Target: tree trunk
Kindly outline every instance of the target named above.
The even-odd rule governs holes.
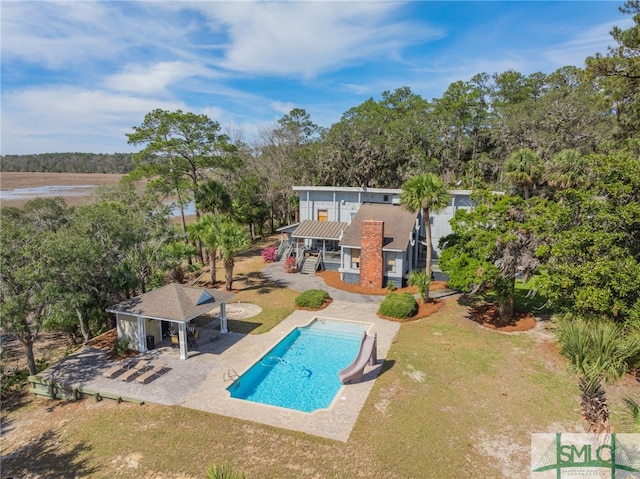
[[[189,245],[189,240],[187,230],[184,208],[181,197],[180,192],[178,187],[176,185],[176,191],[178,199],[178,203],[180,207],[181,225],[185,244]],[[191,265],[193,264],[192,259],[190,254],[188,260],[188,264]]]
[[[87,328],[84,322],[83,316],[81,312],[77,307],[75,310],[79,321],[79,325],[82,336],[85,344],[89,341],[90,337],[90,333]]]
[[[27,317],[22,317],[19,322],[19,330],[15,332],[17,338],[23,346],[30,375],[34,375],[38,373],[33,349],[34,342],[37,337],[39,330],[37,318],[39,318],[43,308],[39,307],[32,315],[32,322],[29,321]],[[35,334],[31,326],[35,326]]]
[[[427,277],[430,281],[432,273],[432,250],[431,245],[432,239],[429,208],[423,208],[423,218],[425,223],[426,231],[426,267],[425,269]],[[428,302],[430,297],[429,294],[429,289],[426,290],[425,297],[425,302]]]
[[[514,293],[512,292],[505,297],[501,297],[499,300],[499,308],[500,320],[505,323],[512,320],[514,316]]]
[[[232,290],[233,275],[234,261],[232,257],[231,259],[224,259],[225,277],[226,288],[227,292]]]
[[[29,370],[29,375],[35,375],[38,373],[34,354],[33,349],[33,342],[31,341],[27,343],[23,343],[24,348],[27,361],[27,365]]]
[[[210,281],[211,279],[212,286],[215,286],[216,278],[216,251],[214,250],[210,250],[209,253],[210,276]]]

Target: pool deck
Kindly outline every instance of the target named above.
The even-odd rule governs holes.
[[[101,374],[114,364],[106,360],[104,351],[90,347],[86,347],[40,374],[73,387],[80,387],[165,405],[176,405],[346,442],[379,373],[384,359],[400,326],[397,322],[383,320],[377,317],[378,302],[364,303],[335,300],[323,311],[296,311],[267,333],[256,335],[247,335],[238,333],[220,334],[216,329],[218,321],[212,321],[200,328],[201,336],[197,350],[190,352],[188,360],[181,360],[171,347],[162,343],[154,349],[139,356],[143,359],[158,359],[168,364],[164,373],[146,385],[105,378]],[[377,335],[378,364],[372,367],[366,366],[363,382],[342,386],[329,409],[308,413],[231,398],[226,389],[232,382],[228,373],[240,375],[274,346],[295,327],[306,325],[315,317],[371,323]]]

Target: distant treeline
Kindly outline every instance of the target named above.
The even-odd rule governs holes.
[[[131,154],[125,153],[106,154],[80,153],[53,153],[26,155],[2,155],[0,165],[0,172],[37,172],[60,173],[116,173],[125,174],[131,171],[134,167]]]

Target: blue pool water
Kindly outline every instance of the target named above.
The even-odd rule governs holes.
[[[341,386],[338,373],[356,358],[363,334],[369,325],[365,324],[332,320],[316,319],[310,325],[294,329],[227,389],[232,397],[307,412],[329,407]]]

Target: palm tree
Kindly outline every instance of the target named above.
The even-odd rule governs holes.
[[[574,150],[567,149],[559,152],[554,155],[549,163],[543,176],[545,180],[550,186],[561,189],[578,188],[586,185],[588,178],[588,169],[586,160],[580,153]]]
[[[542,164],[540,158],[534,151],[527,148],[521,148],[513,153],[505,163],[504,169],[507,180],[515,186],[523,190],[525,200],[530,198],[530,188],[537,185],[541,179],[542,169]]]
[[[432,239],[430,217],[430,211],[438,212],[446,207],[450,199],[450,195],[443,182],[438,176],[432,173],[428,173],[412,177],[405,182],[402,187],[401,202],[406,208],[412,211],[421,210],[426,228],[427,256],[425,271],[428,279],[432,277]],[[426,297],[426,301],[430,298],[427,290]]]
[[[199,185],[195,195],[195,200],[200,210],[213,213],[229,213],[232,207],[232,201],[229,193],[222,183],[214,180],[209,180],[206,183]]]
[[[225,286],[227,291],[232,290],[234,261],[234,257],[239,253],[245,250],[248,246],[250,241],[248,233],[245,227],[227,216],[222,216],[218,224],[218,247],[223,260],[225,271]]]
[[[200,217],[197,222],[193,223],[188,226],[189,233],[193,239],[201,242],[204,247],[208,250],[209,263],[210,267],[210,276],[212,285],[214,285],[216,281],[216,260],[219,241],[218,226],[216,218],[212,215],[206,214]]]

